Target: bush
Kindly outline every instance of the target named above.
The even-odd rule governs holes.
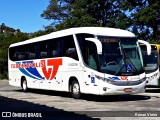
[[[4,79],[8,79],[8,72],[6,70],[5,72],[0,74],[0,80]]]

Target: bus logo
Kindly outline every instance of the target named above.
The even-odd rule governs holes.
[[[52,80],[56,75],[58,71],[59,66],[62,65],[62,58],[58,58],[60,59],[54,59],[42,60],[39,62],[30,61],[16,62],[16,64],[11,64],[11,68],[18,68],[22,73],[31,78],[39,80],[45,80],[45,78],[48,80]],[[41,68],[44,76],[43,78],[39,72],[38,72],[37,68]]]
[[[42,69],[44,75],[47,80],[52,80],[55,76],[57,72],[60,65],[62,65],[62,58],[58,59],[51,59],[47,60],[47,64],[45,60],[41,60],[42,64],[44,64],[44,68],[43,66]],[[52,68],[48,68],[48,71],[46,67],[47,66]]]
[[[121,76],[121,80],[127,80],[128,76]]]

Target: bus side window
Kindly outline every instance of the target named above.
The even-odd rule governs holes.
[[[20,53],[18,56],[18,60],[24,60],[25,59],[25,55],[22,54],[24,53]]]
[[[19,53],[15,48],[15,51],[13,55],[13,60],[16,61],[18,60]]]
[[[96,63],[97,57],[96,46],[93,42],[87,41],[86,40],[87,44],[86,48],[87,47],[86,49],[87,51],[86,50],[87,56],[86,54],[87,61],[87,65],[94,69],[97,69],[97,61]]]
[[[35,53],[30,52],[29,55],[29,59],[33,59],[37,57],[36,56]]]
[[[36,57],[36,47],[34,43],[32,44],[30,44],[29,47],[28,58],[31,59],[35,59]]]
[[[39,58],[47,58],[48,56],[48,46],[47,41],[41,41],[43,42],[39,42],[38,45],[38,49],[39,53],[38,51],[39,54],[39,56],[38,54]]]
[[[40,51],[40,58],[46,58],[47,56],[47,52],[42,51],[41,53]]]
[[[51,51],[51,55],[52,57],[56,57],[57,56],[57,52],[58,51],[55,50]]]
[[[62,44],[63,52],[63,56],[69,57],[74,59],[77,60],[78,60],[78,56],[75,44],[73,37],[74,36],[67,36],[62,38],[63,42],[62,41],[63,46]]]
[[[23,46],[19,46],[15,48],[15,52],[13,58],[15,60],[24,60],[28,59],[27,56],[27,46],[25,45],[21,45]]]
[[[96,61],[93,56],[94,55],[89,55],[88,64],[89,66],[95,69],[97,69],[97,66]]]
[[[50,41],[49,39],[48,46],[48,50],[49,54],[48,52],[50,58],[51,57],[58,57],[59,56],[58,53],[57,48],[58,50],[58,44],[56,43],[58,43],[57,39],[51,39]]]
[[[98,57],[97,54],[96,50],[96,46],[93,42],[87,41],[86,42],[85,38],[93,38],[94,36],[90,34],[78,34],[76,35],[78,40],[78,41],[81,51],[83,58],[84,61],[86,65],[87,65],[93,69],[96,69],[96,71],[98,67],[97,62]]]
[[[76,59],[77,59],[77,53],[76,48],[68,48],[68,50],[66,50],[66,56],[69,57]]]

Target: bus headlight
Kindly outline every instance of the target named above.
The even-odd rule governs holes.
[[[133,81],[127,80],[126,81],[120,80],[115,80],[107,78],[104,78],[96,75],[95,77],[96,77],[100,80],[101,80],[106,83],[112,84],[118,86],[131,86],[138,85],[144,82],[145,80],[146,82],[146,77],[143,78],[138,80]]]
[[[142,83],[148,79],[145,77],[141,79],[140,78],[141,83]]]
[[[110,84],[111,84],[115,82],[116,82],[116,81],[112,79],[104,78],[99,76],[98,78],[104,82],[106,82]]]
[[[115,80],[107,78],[104,78],[97,75],[95,75],[96,79],[97,77],[98,79],[104,81],[102,82],[106,82],[112,84],[113,82],[117,82]]]
[[[115,81],[107,78],[103,78],[103,82],[108,82],[106,83],[112,84],[113,82],[117,82]]]

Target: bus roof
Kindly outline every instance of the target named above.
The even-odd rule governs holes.
[[[115,28],[99,27],[79,27],[77,28],[71,28],[59,31],[53,32],[49,34],[34,38],[24,41],[12,44],[12,45],[9,46],[11,47],[16,46],[24,44],[32,43],[36,42],[50,39],[55,38],[62,37],[64,36],[76,34],[83,33],[98,35],[112,36],[119,37],[134,37],[136,36],[132,33],[128,31],[120,29]]]

